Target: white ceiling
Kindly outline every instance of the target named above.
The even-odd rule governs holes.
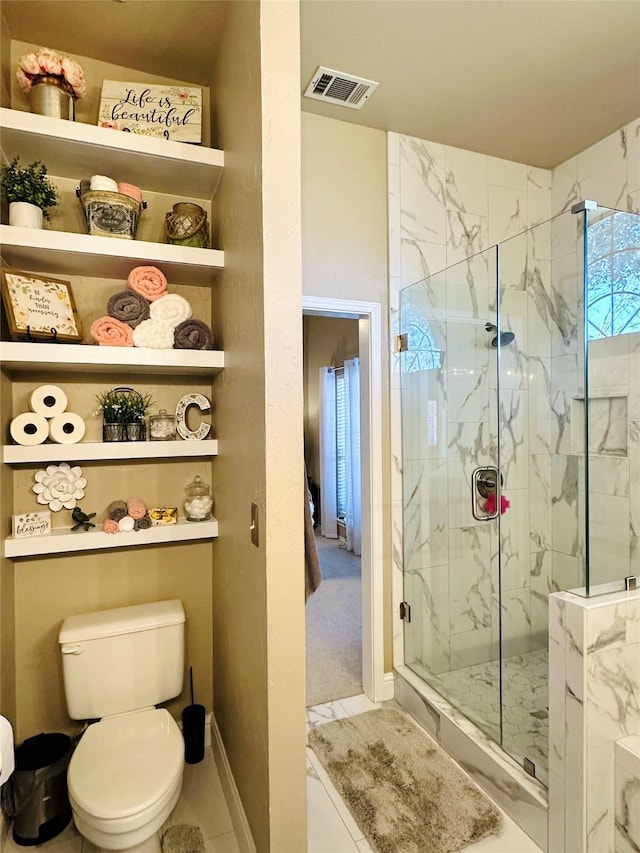
[[[640,116],[640,0],[301,0],[301,92],[319,64],[377,81],[381,84],[360,112],[302,98],[302,110],[381,129],[397,131],[430,140],[550,169]],[[4,0],[0,3],[13,37],[157,74],[166,74],[170,59],[171,76],[208,86],[227,10],[230,0]]]

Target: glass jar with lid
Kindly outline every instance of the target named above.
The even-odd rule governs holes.
[[[165,409],[160,409],[157,415],[149,415],[149,432],[150,440],[174,440],[176,437],[176,419],[174,415],[168,414]]]
[[[210,493],[210,488],[208,484],[204,482],[200,476],[196,475],[193,481],[186,486],[184,506],[185,513],[187,521],[202,521],[210,519],[212,516],[213,499]]]

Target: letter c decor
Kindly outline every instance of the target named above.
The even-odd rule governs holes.
[[[196,430],[189,429],[187,421],[188,410],[193,406],[197,406],[202,412],[207,412],[211,410],[211,403],[209,399],[203,395],[198,393],[184,395],[179,401],[176,408],[176,429],[181,438],[187,440],[202,440],[206,438],[211,429],[211,425],[202,421]]]

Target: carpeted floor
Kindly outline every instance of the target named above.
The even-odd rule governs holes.
[[[325,768],[375,853],[451,853],[502,830],[501,813],[433,739],[402,711],[384,708],[316,726],[309,734],[309,744]]]
[[[320,588],[308,599],[306,606],[306,657],[307,707],[362,693],[361,563],[360,558],[340,548],[337,540],[326,539],[317,533],[316,540],[323,578]]]

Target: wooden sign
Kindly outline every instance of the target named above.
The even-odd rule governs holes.
[[[35,275],[31,273],[5,269],[2,273],[2,298],[12,338],[43,341],[82,342],[82,333],[80,321],[77,315],[70,283],[56,278]]]
[[[35,536],[51,534],[51,511],[42,511],[22,514],[13,516],[13,534],[14,538],[25,538]]]
[[[120,82],[104,80],[102,89],[98,120],[99,126],[189,143],[201,144],[202,106],[202,89],[179,86],[166,86]]]

